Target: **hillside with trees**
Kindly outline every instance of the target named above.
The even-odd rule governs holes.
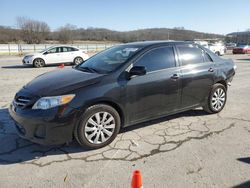
[[[168,28],[156,28],[142,29],[130,31],[119,31],[111,30],[103,28],[77,28],[76,26],[69,24],[61,27],[54,31],[52,31],[47,23],[22,17],[17,17],[17,26],[19,27],[14,29],[9,27],[0,26],[0,43],[15,43],[24,42],[29,44],[36,43],[44,43],[47,41],[57,41],[60,43],[72,43],[77,40],[78,41],[105,41],[128,42],[134,41],[153,40],[182,40],[205,39],[210,39],[219,38],[224,39],[224,36],[216,34],[206,33],[188,30],[182,27],[178,27],[170,29]]]

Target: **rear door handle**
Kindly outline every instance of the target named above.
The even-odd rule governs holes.
[[[173,74],[171,77],[172,80],[176,80],[179,79],[180,75],[179,77],[179,74]]]
[[[214,72],[214,70],[211,66],[208,70],[210,72]]]

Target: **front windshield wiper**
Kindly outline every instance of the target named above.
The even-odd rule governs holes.
[[[98,72],[96,69],[88,67],[77,67],[78,70],[89,72],[95,73],[99,73]]]

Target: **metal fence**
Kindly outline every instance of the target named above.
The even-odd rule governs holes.
[[[12,55],[15,54],[21,55],[34,52],[39,52],[47,48],[57,45],[65,45],[63,44],[0,44],[0,54],[8,55]],[[99,43],[101,44],[71,44],[70,46],[76,47],[86,51],[87,52],[97,52],[105,49],[117,44],[113,43],[111,43],[103,44]],[[68,44],[67,45],[68,47]]]

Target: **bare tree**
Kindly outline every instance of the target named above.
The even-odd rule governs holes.
[[[17,24],[19,28],[21,31],[21,39],[29,44],[34,43],[40,43],[47,38],[50,32],[50,29],[47,23],[41,21],[33,20],[28,18],[22,17],[18,17],[17,20]]]
[[[19,40],[19,30],[15,29],[13,29],[9,27],[0,26],[0,43],[16,42]]]
[[[73,42],[74,38],[73,36],[73,32],[76,30],[76,26],[70,24],[66,24],[65,26],[59,28],[57,32],[58,32],[58,41],[62,43],[64,43]]]
[[[133,41],[154,40],[187,40],[211,38],[217,38],[224,39],[226,36],[214,34],[198,32],[189,30],[187,30],[183,27],[176,27],[172,29],[166,28],[154,28],[142,29],[130,31],[119,31],[111,30],[103,28],[96,28],[92,27],[88,28],[76,28],[76,26],[69,24],[61,27],[56,31],[50,32],[49,26],[44,22],[37,21],[22,17],[18,17],[17,22],[20,29],[14,29],[10,28],[0,27],[0,42],[10,42],[22,40],[28,43],[39,43],[44,40],[56,40],[62,43],[67,43],[79,40],[106,41],[129,42]],[[244,40],[250,40],[248,34],[248,38],[245,37]]]

